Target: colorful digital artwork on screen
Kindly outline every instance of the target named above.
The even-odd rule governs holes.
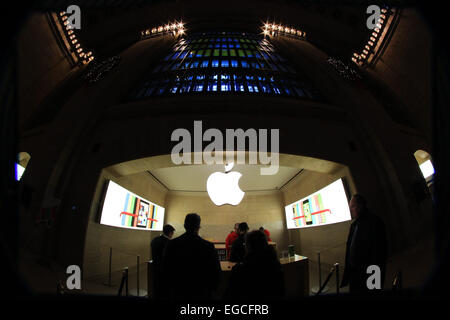
[[[285,207],[286,220],[288,229],[300,228],[317,226],[347,221],[351,219],[350,211],[348,206],[348,202],[343,183],[341,178],[316,192],[304,198]]]
[[[102,210],[100,223],[103,224],[118,227],[145,230],[162,230],[165,209],[162,207],[133,193],[112,181],[109,180]]]

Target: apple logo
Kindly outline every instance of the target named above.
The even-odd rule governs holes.
[[[237,205],[240,203],[243,198],[245,193],[239,187],[238,182],[242,175],[241,173],[237,172],[228,172],[233,168],[234,164],[233,162],[225,166],[225,173],[221,172],[215,172],[210,175],[207,180],[207,191],[212,201],[215,205],[220,206],[224,204]]]

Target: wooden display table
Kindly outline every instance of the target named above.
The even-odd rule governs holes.
[[[304,297],[308,296],[310,291],[309,278],[309,261],[307,257],[302,256],[298,255],[294,255],[293,257],[285,258],[280,259],[284,273],[285,280],[286,296],[288,298],[293,298]]]
[[[220,242],[214,241],[216,242],[213,242],[218,255],[220,261],[226,261],[227,259],[226,247],[225,242]],[[276,251],[276,243],[274,242],[269,242],[269,245],[273,246]]]
[[[284,273],[286,293],[286,298],[296,298],[308,296],[310,291],[309,286],[309,277],[308,258],[300,255],[296,255],[293,257],[279,259]],[[215,295],[215,299],[221,299],[229,283],[232,268],[236,263],[228,261],[220,261],[221,269],[221,279],[218,291]],[[152,290],[153,270],[152,261],[148,261],[148,285],[147,289],[150,297],[151,296]]]
[[[292,257],[280,259],[284,275],[286,292],[286,298],[296,298],[308,296],[310,291],[309,284],[309,266],[308,268],[309,261],[307,257],[296,255]],[[236,263],[228,261],[221,261],[220,263],[222,272],[221,281],[218,292],[217,298],[220,298],[224,293],[228,285],[230,276],[230,272]]]

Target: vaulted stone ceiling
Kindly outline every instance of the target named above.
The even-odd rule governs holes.
[[[94,51],[97,57],[114,55],[139,39],[140,31],[146,28],[160,26],[176,19],[183,19],[189,32],[212,30],[235,30],[258,33],[263,22],[267,21],[278,23],[306,31],[308,40],[315,45],[330,55],[348,59],[367,39],[369,32],[365,25],[368,15],[365,10],[367,6],[339,4],[323,1],[281,0],[249,0],[245,1],[235,0],[224,1],[192,0],[181,1],[177,0],[157,1],[134,0],[112,1],[76,1],[82,12],[82,28],[79,33],[82,43]],[[41,9],[48,9],[63,10],[74,1],[45,1],[40,4]]]

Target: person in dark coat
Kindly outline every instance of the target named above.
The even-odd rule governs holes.
[[[153,295],[155,298],[159,298],[161,294],[161,284],[160,286],[161,269],[163,254],[165,248],[167,244],[173,236],[175,228],[169,224],[166,224],[163,228],[163,234],[155,238],[151,242],[151,250],[153,273]]]
[[[246,253],[242,263],[238,263],[232,268],[229,283],[224,297],[225,299],[240,300],[244,299],[257,300],[267,300],[282,299],[285,295],[285,287],[283,271],[274,248],[268,244],[266,236],[258,230],[254,230],[246,235]]]
[[[352,219],[356,219],[351,225],[346,246],[345,268],[341,284],[341,288],[349,285],[349,293],[354,294],[365,293],[369,292],[367,284],[367,280],[373,273],[367,273],[367,268],[372,265],[376,265],[380,268],[381,274],[381,287],[383,287],[385,273],[387,250],[387,243],[385,229],[383,221],[368,210],[365,198],[357,193],[352,198],[349,204]]]
[[[259,229],[259,231],[263,232],[266,236],[269,243],[270,242],[272,241],[270,236],[270,232],[268,230],[261,226]]]
[[[245,236],[249,229],[247,222],[243,222],[239,224],[238,231],[239,235],[237,239],[233,241],[231,248],[230,256],[229,260],[232,262],[242,262],[244,258],[245,254]]]
[[[216,251],[212,243],[203,239],[198,235],[201,219],[199,215],[195,213],[186,214],[184,225],[186,232],[182,235],[172,240],[167,245],[163,257],[163,278],[165,285],[164,297],[167,299],[180,300],[207,300],[212,298],[212,294],[217,288],[219,284],[221,272],[220,262]]]
[[[168,242],[173,236],[175,230],[174,227],[169,224],[166,224],[163,228],[163,233],[159,236],[155,238],[151,241],[151,250],[153,263],[156,264],[161,265],[164,250]]]

